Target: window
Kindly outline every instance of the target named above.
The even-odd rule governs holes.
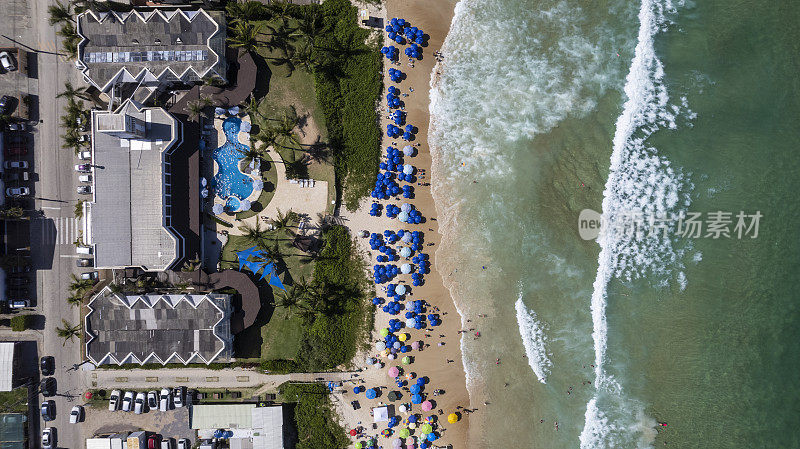
[[[157,51],[126,52],[88,52],[84,54],[84,62],[91,63],[114,63],[137,62],[162,61],[177,61],[181,62],[192,61],[204,61],[208,59],[208,50],[155,50]]]

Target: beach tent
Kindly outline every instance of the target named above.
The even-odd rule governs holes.
[[[382,407],[376,407],[372,409],[373,413],[373,418],[374,422],[388,422],[389,418],[388,407],[384,406]]]

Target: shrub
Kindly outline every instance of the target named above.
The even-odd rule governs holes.
[[[280,359],[272,359],[270,360],[263,360],[261,363],[261,367],[263,370],[278,374],[283,374],[300,371],[302,370],[302,367],[296,362],[292,360]]]
[[[285,401],[296,403],[294,410],[294,418],[298,436],[297,449],[342,449],[348,447],[350,442],[343,428],[338,425],[333,416],[328,399],[328,392],[324,385],[317,383],[298,384],[294,383],[284,383],[279,386],[278,390]]]
[[[13,331],[21,332],[29,328],[32,321],[32,315],[26,315],[18,315],[11,318],[10,321],[11,327]]]

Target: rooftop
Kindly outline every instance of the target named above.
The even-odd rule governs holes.
[[[96,364],[111,363],[121,364],[126,363],[210,363],[214,361],[228,361],[231,356],[231,338],[229,320],[231,310],[230,295],[217,294],[197,295],[143,295],[125,296],[112,293],[107,286],[90,301],[86,318],[86,331],[87,335],[86,352],[91,361]]]
[[[233,435],[230,439],[231,449],[283,449],[283,412],[281,406],[258,407],[254,404],[216,404],[214,405],[194,405],[190,411],[190,428],[198,430],[198,436],[203,438],[218,429],[233,430]]]
[[[25,441],[24,424],[27,420],[25,414],[15,413],[5,413],[0,415],[0,447],[4,449],[22,449],[26,446]]]
[[[0,345],[0,391],[11,391],[12,389],[13,374],[14,354],[15,342],[2,342]]]
[[[182,237],[171,228],[171,209],[168,199],[170,176],[165,163],[165,155],[178,146],[181,133],[179,122],[161,108],[143,108],[128,99],[113,113],[106,111],[92,111],[93,198],[85,204],[84,214],[87,226],[84,230],[84,242],[94,246],[95,266],[105,268],[118,268],[139,266],[147,270],[165,270],[180,257]],[[125,138],[118,133],[102,132],[98,128],[116,122],[118,116],[126,116],[144,123],[144,135]]]
[[[79,59],[83,65],[82,70],[87,80],[103,91],[108,90],[113,82],[138,82],[142,80],[156,84],[162,81],[194,81],[213,75],[225,78],[226,66],[224,56],[226,35],[223,14],[215,12],[207,12],[203,9],[192,11],[159,9],[147,11],[115,12],[95,12],[90,10],[77,15],[78,34],[84,38],[79,48]]]

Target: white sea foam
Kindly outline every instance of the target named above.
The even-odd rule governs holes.
[[[522,299],[523,296],[521,292],[515,305],[517,323],[522,341],[525,350],[529,365],[541,383],[545,384],[551,369],[552,363],[547,353],[545,327],[539,320],[534,311],[527,309]]]
[[[624,89],[626,100],[616,124],[609,175],[605,188],[602,206],[604,216],[610,223],[632,213],[640,213],[645,217],[666,216],[689,205],[689,200],[683,175],[646,143],[648,137],[659,129],[677,127],[676,119],[684,107],[670,104],[666,87],[663,82],[664,69],[654,50],[654,36],[668,24],[665,15],[676,11],[670,0],[642,0],[638,17],[640,25],[637,44]],[[627,280],[648,276],[665,280],[673,268],[681,265],[683,250],[674,246],[668,238],[648,233],[625,233],[618,230],[610,230],[601,234],[598,239],[601,249],[598,259],[598,268],[591,299],[591,309],[595,358],[595,385],[597,392],[587,405],[585,426],[580,438],[581,449],[631,445],[643,435],[632,422],[633,418],[625,406],[620,385],[605,371],[608,331],[606,315],[608,285],[612,278]],[[598,401],[603,395],[613,395],[617,400]],[[680,284],[685,285],[685,276],[679,275]]]

